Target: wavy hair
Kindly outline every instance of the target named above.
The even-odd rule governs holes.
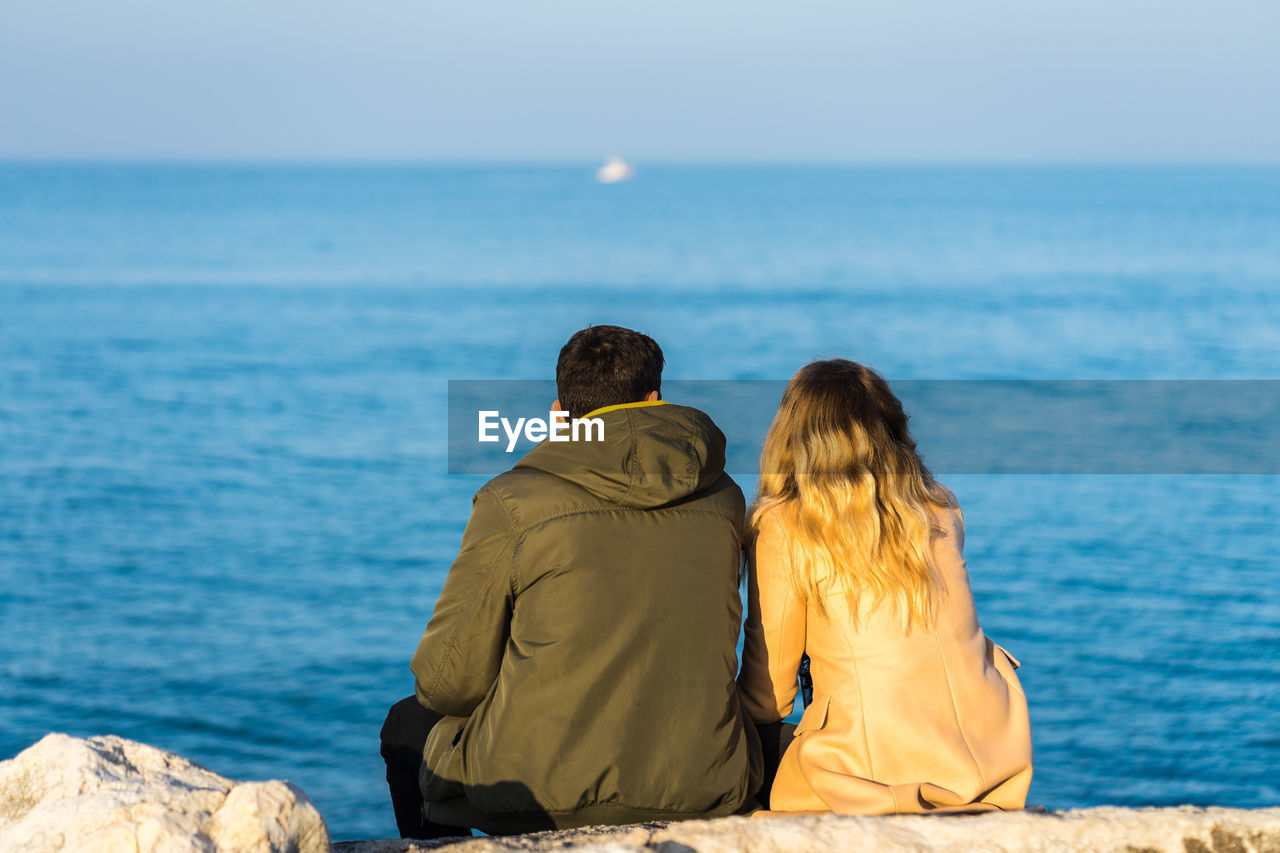
[[[907,426],[908,416],[885,380],[873,370],[850,360],[836,359],[810,363],[797,372],[788,385],[763,445],[759,490],[748,519],[753,537],[766,516],[777,520],[796,589],[825,615],[827,602],[822,588],[827,581],[844,593],[852,613],[863,613],[863,607],[894,607],[903,618],[905,630],[933,624],[941,581],[932,558],[932,540],[939,534],[930,509],[957,506],[953,495],[934,479],[921,460]]]

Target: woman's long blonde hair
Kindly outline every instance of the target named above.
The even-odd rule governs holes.
[[[941,582],[932,559],[932,541],[937,532],[930,508],[956,506],[952,493],[936,482],[919,457],[907,426],[908,416],[884,379],[871,369],[851,361],[836,359],[807,364],[791,379],[763,445],[759,491],[750,511],[751,534],[756,535],[766,514],[779,525],[796,588],[825,614],[827,606],[820,586],[828,580],[844,592],[853,613],[884,605],[897,608],[908,631],[915,625],[932,625]]]

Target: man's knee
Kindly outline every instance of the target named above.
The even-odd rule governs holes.
[[[409,696],[393,704],[386,715],[380,734],[381,752],[385,760],[416,763],[421,760],[422,750],[430,730],[442,716],[421,706],[415,696]]]

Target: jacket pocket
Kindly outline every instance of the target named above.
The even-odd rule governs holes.
[[[1006,649],[993,641],[993,645],[996,651],[1003,654],[1008,660],[1014,670],[1017,670],[1021,665],[1020,661],[1016,658]]]
[[[822,729],[827,724],[830,700],[826,695],[815,700],[805,711],[800,722],[796,728],[795,733],[796,737],[807,731],[814,731]]]
[[[434,725],[424,744],[423,759],[419,771],[419,786],[426,799],[433,800],[449,799],[463,794],[461,750],[459,742],[464,728],[469,720],[465,717],[444,717]]]
[[[1025,698],[1025,694],[1016,672],[1021,664],[1008,650],[988,638],[988,642],[991,643],[993,664],[996,670],[1009,687]]]

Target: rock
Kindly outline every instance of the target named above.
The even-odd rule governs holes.
[[[12,759],[0,763],[0,849],[8,853],[43,853],[47,851],[91,851],[241,853],[328,853],[331,844],[324,821],[303,792],[288,782],[233,782],[175,754],[114,736],[81,739],[52,733]]]
[[[0,852],[15,853],[54,851],[259,853],[330,853],[328,832],[320,815],[302,792],[288,782],[232,782],[175,754],[113,736],[79,739],[53,733],[14,758],[0,763]],[[1131,809],[1106,807],[1058,812],[1031,811],[974,815],[865,817],[826,815],[733,817],[714,820],[588,828],[501,838],[457,838],[426,842],[383,840],[338,843],[333,853],[492,853],[570,851],[577,853],[738,853],[803,853],[843,849],[887,851],[1123,851],[1129,853],[1280,853],[1280,808],[1253,810],[1191,807]]]
[[[662,853],[797,853],[837,850],[915,851],[983,851],[1109,851],[1137,853],[1280,853],[1280,808],[1253,810],[1191,807],[1130,809],[1102,807],[1049,813],[1031,811],[974,815],[857,817],[836,815],[735,817],[714,820],[563,831],[505,838],[450,839],[428,842],[386,840],[338,843],[334,853],[417,853],[430,850],[451,853],[504,853],[508,851],[572,851],[576,853],[634,853],[653,850]]]

